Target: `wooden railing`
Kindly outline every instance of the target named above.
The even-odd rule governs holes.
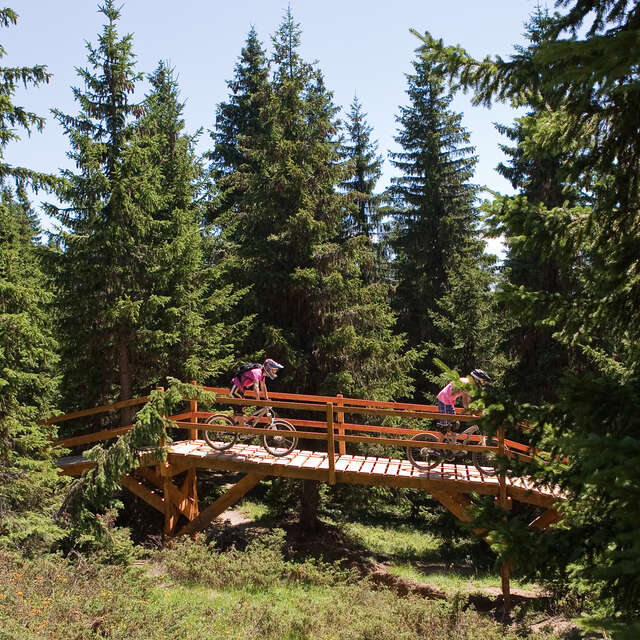
[[[370,444],[400,448],[408,447],[408,438],[415,436],[417,429],[408,427],[379,425],[345,421],[344,415],[435,421],[475,422],[478,417],[457,411],[455,416],[439,413],[434,405],[369,400],[339,396],[321,396],[271,392],[269,401],[257,400],[250,391],[245,399],[229,398],[227,388],[200,387],[215,394],[215,404],[261,407],[269,406],[279,410],[279,414],[296,427],[296,438],[310,440],[326,440],[330,471],[335,467],[336,443],[339,455],[346,453],[346,443],[363,445]],[[501,429],[489,444],[484,442],[484,436],[480,434],[471,435],[467,444],[457,444],[449,442],[412,441],[411,446],[423,446],[432,449],[463,450],[474,452],[487,452],[531,462],[533,454],[528,446],[505,438]],[[173,428],[188,431],[188,439],[196,440],[206,421],[215,412],[198,410],[198,403],[194,400],[184,400],[190,405],[188,410],[168,417]],[[109,440],[130,431],[132,424],[60,439],[54,444],[67,448]],[[149,395],[51,418],[43,422],[50,424],[111,412],[126,407],[141,405],[149,401]],[[214,430],[245,435],[264,435],[265,429],[258,425],[252,427],[216,425]],[[296,412],[324,414],[318,419],[304,419],[290,416]],[[418,431],[435,434],[441,433],[441,429],[422,428]],[[292,436],[290,432],[270,430],[270,435]]]

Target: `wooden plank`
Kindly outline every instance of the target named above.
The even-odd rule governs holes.
[[[375,463],[369,460],[365,460],[365,461],[360,470],[361,473],[372,473],[374,466]]]
[[[179,512],[189,520],[193,519],[194,507],[193,500],[174,484],[170,481],[165,483],[164,478],[150,468],[144,468],[136,470],[136,473],[149,482],[155,487],[169,493],[164,497],[169,499]],[[195,468],[188,471],[195,477]],[[197,500],[196,498],[195,511],[197,511]]]
[[[338,409],[337,416],[338,431],[338,435],[341,436],[345,435],[344,416],[344,412],[339,409],[343,406],[343,395],[338,393],[336,400],[336,404]],[[339,450],[339,454],[343,455],[346,454],[346,443],[343,441],[339,441],[338,444]]]
[[[229,507],[238,502],[245,494],[259,483],[265,476],[261,474],[247,474],[238,482],[213,503],[205,509],[195,518],[177,533],[178,536],[186,535],[190,535],[203,529],[216,517],[222,513]]]
[[[529,522],[529,527],[537,528],[541,530],[545,530],[549,525],[560,520],[561,517],[559,512],[555,509],[548,509],[530,523]]]
[[[140,404],[144,404],[150,400],[150,396],[145,396],[116,402],[111,404],[99,406],[94,408],[82,410],[38,421],[38,424],[49,425],[58,423],[74,419],[119,410],[117,409],[133,406]]]
[[[190,400],[189,405],[190,411],[192,415],[198,412],[198,404],[197,400]],[[189,440],[197,440],[198,436],[198,429],[197,428],[189,430]],[[192,381],[191,384],[195,386],[197,381]],[[193,421],[197,423],[198,419],[196,418],[192,418]]]
[[[352,456],[345,455],[336,457],[336,481],[373,485],[428,489],[430,487],[439,487],[459,492],[474,491],[484,495],[498,495],[498,479],[476,477],[474,468],[470,473],[464,465],[447,465],[443,468],[434,469],[429,473],[413,471],[412,476],[398,475],[402,464],[408,465],[408,461],[392,460],[385,458],[377,459],[374,465],[386,465],[385,475],[346,471],[349,466],[353,469],[358,463]],[[262,466],[268,468],[267,475],[282,475],[286,477],[327,481],[327,465],[320,464],[314,467],[309,458],[318,456],[318,452],[291,453],[289,460],[266,457],[264,451],[256,445],[245,445],[242,451],[243,455],[231,460],[228,452],[215,452],[211,450],[205,455],[200,455],[183,456],[182,459],[191,458],[194,466],[249,472],[254,473]],[[525,502],[548,508],[558,499],[551,492],[545,493],[509,486],[509,497]],[[361,455],[359,471],[366,460]]]
[[[345,405],[345,411],[353,407],[363,406],[380,407],[421,410],[428,412],[433,412],[437,411],[436,405],[426,405],[418,403],[403,403],[391,401],[384,401],[364,399],[359,398],[341,397]],[[339,404],[339,398],[343,395],[333,396],[311,395],[284,393],[282,392],[270,392],[270,397],[275,399],[290,400],[298,400]],[[216,393],[217,395],[228,396],[230,391],[228,388],[212,387],[201,387],[205,390]],[[455,413],[459,413],[463,410],[458,408]]]
[[[469,522],[473,519],[468,511],[468,507],[472,504],[470,499],[461,493],[450,493],[438,491],[431,492],[432,496],[444,506],[454,515],[460,520],[464,522]]]
[[[79,445],[108,440],[117,437],[126,433],[132,429],[132,425],[128,425],[119,427],[90,433],[57,440],[53,444],[56,446],[68,448]]]
[[[334,432],[333,407],[331,403],[327,403],[326,412],[327,434],[327,447],[329,464],[328,479],[330,485],[335,485],[335,455]]]
[[[139,481],[132,477],[127,475],[120,479],[120,483],[135,495],[139,497],[148,504],[163,514],[165,511],[165,500],[157,494],[146,487]]]
[[[372,473],[378,474],[385,475],[389,462],[389,460],[380,458],[375,462]]]

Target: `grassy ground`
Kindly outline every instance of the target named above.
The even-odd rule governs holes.
[[[364,556],[383,562],[388,571],[398,576],[433,585],[453,594],[458,591],[469,593],[478,592],[491,588],[500,588],[501,582],[499,572],[485,561],[477,565],[471,555],[476,540],[464,535],[452,542],[432,531],[426,531],[415,525],[394,521],[392,517],[367,518],[368,522],[342,519],[338,524],[335,520],[325,519],[332,525],[339,526],[355,545],[359,546]],[[244,499],[239,509],[250,519],[259,522],[268,522],[268,509],[262,502]],[[538,590],[536,585],[521,581],[516,576],[511,582],[511,588],[530,591]]]
[[[472,593],[500,586],[498,574],[491,570],[490,554],[467,535],[438,535],[439,526],[409,524],[403,505],[373,514],[370,509],[345,509],[349,517],[338,512],[324,515],[322,532],[315,538],[282,521],[274,522],[260,497],[244,500],[230,524],[220,526],[198,540],[180,540],[167,550],[132,548],[121,535],[115,537],[122,548],[99,558],[46,556],[30,559],[0,550],[0,640],[60,639],[171,640],[214,638],[269,640],[424,640],[517,640],[552,640],[577,636],[554,635],[554,625],[535,627],[534,623],[551,618],[547,612],[534,608],[516,608],[507,625],[501,623],[496,612],[480,613],[480,600]],[[446,598],[433,600],[418,591],[400,594],[396,583],[378,582],[370,569],[383,566],[388,573],[437,586],[446,593]],[[137,557],[134,563],[121,562],[132,553]]]
[[[278,531],[253,538],[245,551],[220,552],[202,542],[183,541],[168,550],[147,552],[146,557],[134,566],[101,565],[76,557],[71,561],[56,557],[42,557],[29,560],[0,551],[0,640],[20,640],[44,638],[135,640],[221,638],[275,640],[373,640],[391,638],[402,640],[477,640],[512,640],[523,637],[517,625],[505,626],[478,613],[461,598],[437,602],[417,596],[400,597],[386,589],[381,589],[353,572],[314,561],[288,562],[281,552],[284,534]],[[549,640],[555,636],[546,632],[525,636],[531,640]]]

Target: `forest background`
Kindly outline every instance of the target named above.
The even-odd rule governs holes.
[[[224,384],[237,362],[269,356],[287,364],[281,388],[303,393],[338,393],[385,399],[430,399],[445,379],[436,359],[463,373],[478,365],[491,372],[495,382],[479,401],[487,431],[528,422],[530,443],[553,454],[527,473],[541,482],[560,485],[569,496],[561,524],[536,541],[522,539],[523,514],[511,514],[493,537],[500,558],[524,561],[537,580],[588,596],[595,623],[622,634],[637,628],[639,595],[637,490],[640,447],[634,410],[638,396],[638,117],[638,3],[618,1],[560,0],[556,16],[538,5],[526,20],[525,37],[509,57],[476,58],[463,47],[448,46],[433,29],[417,31],[403,101],[393,107],[396,119],[388,185],[382,186],[382,152],[357,85],[341,112],[320,64],[303,56],[303,32],[290,8],[268,39],[252,28],[237,47],[225,97],[209,106],[216,118],[201,134],[188,133],[179,74],[164,58],[144,70],[136,60],[136,37],[122,28],[119,8],[109,0],[101,8],[97,41],[89,38],[84,59],[77,59],[72,103],[51,106],[69,147],[56,175],[27,156],[9,155],[10,142],[45,125],[40,115],[14,106],[18,83],[30,87],[56,81],[45,67],[3,68],[1,307],[2,544],[26,553],[88,545],[87,515],[106,507],[104,498],[71,512],[59,509],[64,493],[47,439],[55,434],[35,421],[48,412],[96,405],[141,394],[170,377]],[[496,127],[507,140],[498,173],[511,184],[511,193],[481,203],[475,148],[452,99],[465,89],[476,104],[506,103],[521,115]],[[301,493],[289,488],[289,499],[301,503],[303,520],[312,527],[322,506],[317,485],[304,482]],[[34,193],[52,193],[43,209],[54,222],[48,242],[40,243],[40,217],[32,204]],[[500,264],[485,252],[485,233],[504,239],[506,255]],[[0,15],[10,33],[17,16],[7,8]]]

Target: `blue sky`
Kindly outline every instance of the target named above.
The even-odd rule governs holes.
[[[407,103],[405,74],[411,72],[418,40],[409,30],[428,31],[450,44],[461,44],[476,58],[491,54],[510,55],[515,43],[522,43],[523,24],[538,4],[552,8],[552,2],[541,0],[347,0],[291,0],[292,12],[303,29],[301,52],[305,60],[316,61],[337,104],[347,110],[356,93],[363,106],[382,154],[394,149],[398,107]],[[185,118],[189,132],[202,127],[206,131],[214,127],[216,105],[228,96],[226,81],[233,77],[233,69],[250,27],[254,26],[262,42],[271,50],[271,37],[281,21],[287,6],[286,0],[186,0],[125,0],[122,4],[120,33],[132,33],[139,72],[150,73],[161,59],[168,60],[178,73],[182,97],[186,101]],[[49,85],[18,93],[14,102],[48,118],[45,131],[9,145],[5,158],[11,163],[53,173],[70,165],[65,155],[69,145],[48,110],[54,106],[69,114],[77,113],[70,86],[80,86],[75,68],[86,65],[86,41],[95,43],[104,18],[93,0],[15,0],[9,4],[19,15],[18,26],[2,30],[0,41],[7,51],[3,66],[46,64],[53,77]],[[453,109],[464,114],[463,124],[468,128],[479,159],[475,182],[503,192],[511,192],[510,185],[493,170],[503,157],[497,145],[502,141],[491,123],[510,123],[515,115],[507,106],[497,105],[490,109],[470,106],[468,97],[462,95],[453,100]],[[384,188],[395,171],[387,159],[379,188]],[[208,147],[209,139],[205,132],[201,143],[202,151]]]

